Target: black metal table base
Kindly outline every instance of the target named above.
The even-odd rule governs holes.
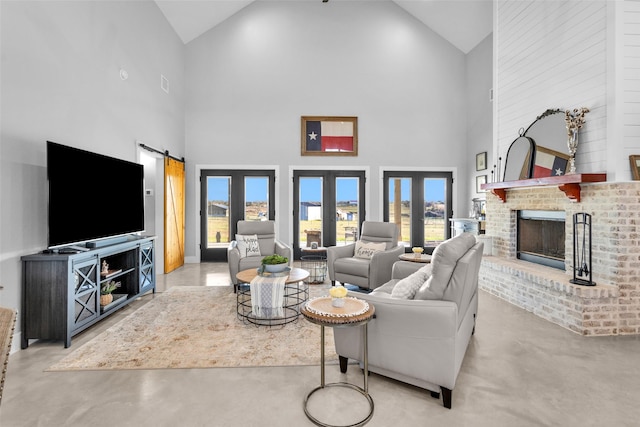
[[[327,383],[323,386],[319,386],[312,390],[307,396],[304,401],[304,410],[307,417],[315,424],[322,427],[357,427],[365,425],[372,418],[374,410],[374,402],[370,395],[362,388],[350,383],[343,382]],[[367,399],[370,409],[368,415],[363,419],[352,424],[344,426],[336,426],[322,422],[313,416],[308,409],[307,405],[309,400],[314,393],[329,387],[343,387],[352,389],[358,392]]]
[[[374,412],[374,402],[368,392],[368,355],[367,320],[361,324],[357,325],[343,325],[340,327],[351,326],[360,326],[365,328],[364,333],[364,346],[363,363],[364,383],[362,388],[353,384],[342,382],[338,382],[325,384],[325,348],[324,344],[325,330],[325,326],[320,323],[321,329],[321,385],[315,388],[308,394],[304,400],[304,411],[308,419],[318,426],[325,427],[359,427],[364,425],[371,420]],[[355,390],[365,397],[369,404],[369,413],[365,418],[352,424],[344,425],[334,425],[322,422],[309,413],[308,406],[309,398],[318,391],[331,387],[344,387]]]
[[[297,321],[300,316],[300,306],[309,298],[309,289],[307,284],[300,282],[285,285],[284,290],[285,291],[283,309],[283,316],[273,317],[256,317],[252,310],[250,284],[242,284],[238,285],[237,294],[237,317],[245,323],[249,323],[258,326],[280,326]]]

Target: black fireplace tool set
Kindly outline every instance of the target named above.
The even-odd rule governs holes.
[[[593,286],[597,284],[592,279],[592,238],[591,215],[586,213],[575,213],[573,216],[573,278],[570,283],[587,286]]]

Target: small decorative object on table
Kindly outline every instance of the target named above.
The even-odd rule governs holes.
[[[425,248],[419,247],[413,247],[412,250],[416,258],[420,258],[422,253],[423,253],[424,249]]]
[[[109,272],[109,267],[108,263],[104,260],[103,259],[101,273],[103,275],[107,275]]]
[[[116,289],[121,286],[121,283],[112,280],[102,284],[100,290],[101,297],[100,298],[100,305],[105,306],[113,301],[113,297],[112,292]]]
[[[265,256],[261,262],[264,271],[272,273],[276,273],[284,271],[288,266],[288,259],[289,258],[275,254],[273,255]]]
[[[578,140],[578,130],[583,127],[585,120],[584,115],[591,110],[583,106],[581,109],[574,109],[573,111],[567,110],[565,112],[565,119],[568,138],[568,148],[570,153],[569,166],[569,171],[564,174],[576,174],[575,161],[575,154],[577,150]]]
[[[332,307],[343,307],[345,303],[345,298],[347,294],[347,289],[343,286],[337,286],[330,289],[329,292],[332,299]]]

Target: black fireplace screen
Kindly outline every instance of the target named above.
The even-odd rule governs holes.
[[[565,268],[565,221],[566,215],[564,211],[552,211],[523,210],[518,211],[517,234],[517,257],[520,259],[564,270]]]

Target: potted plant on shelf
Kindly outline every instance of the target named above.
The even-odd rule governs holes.
[[[273,255],[265,256],[261,262],[264,271],[272,273],[283,272],[288,266],[288,258],[280,255],[275,254]]]
[[[105,306],[112,302],[113,300],[112,292],[116,289],[121,286],[121,283],[111,280],[106,282],[101,285],[100,292],[101,296],[100,297],[100,305]]]

